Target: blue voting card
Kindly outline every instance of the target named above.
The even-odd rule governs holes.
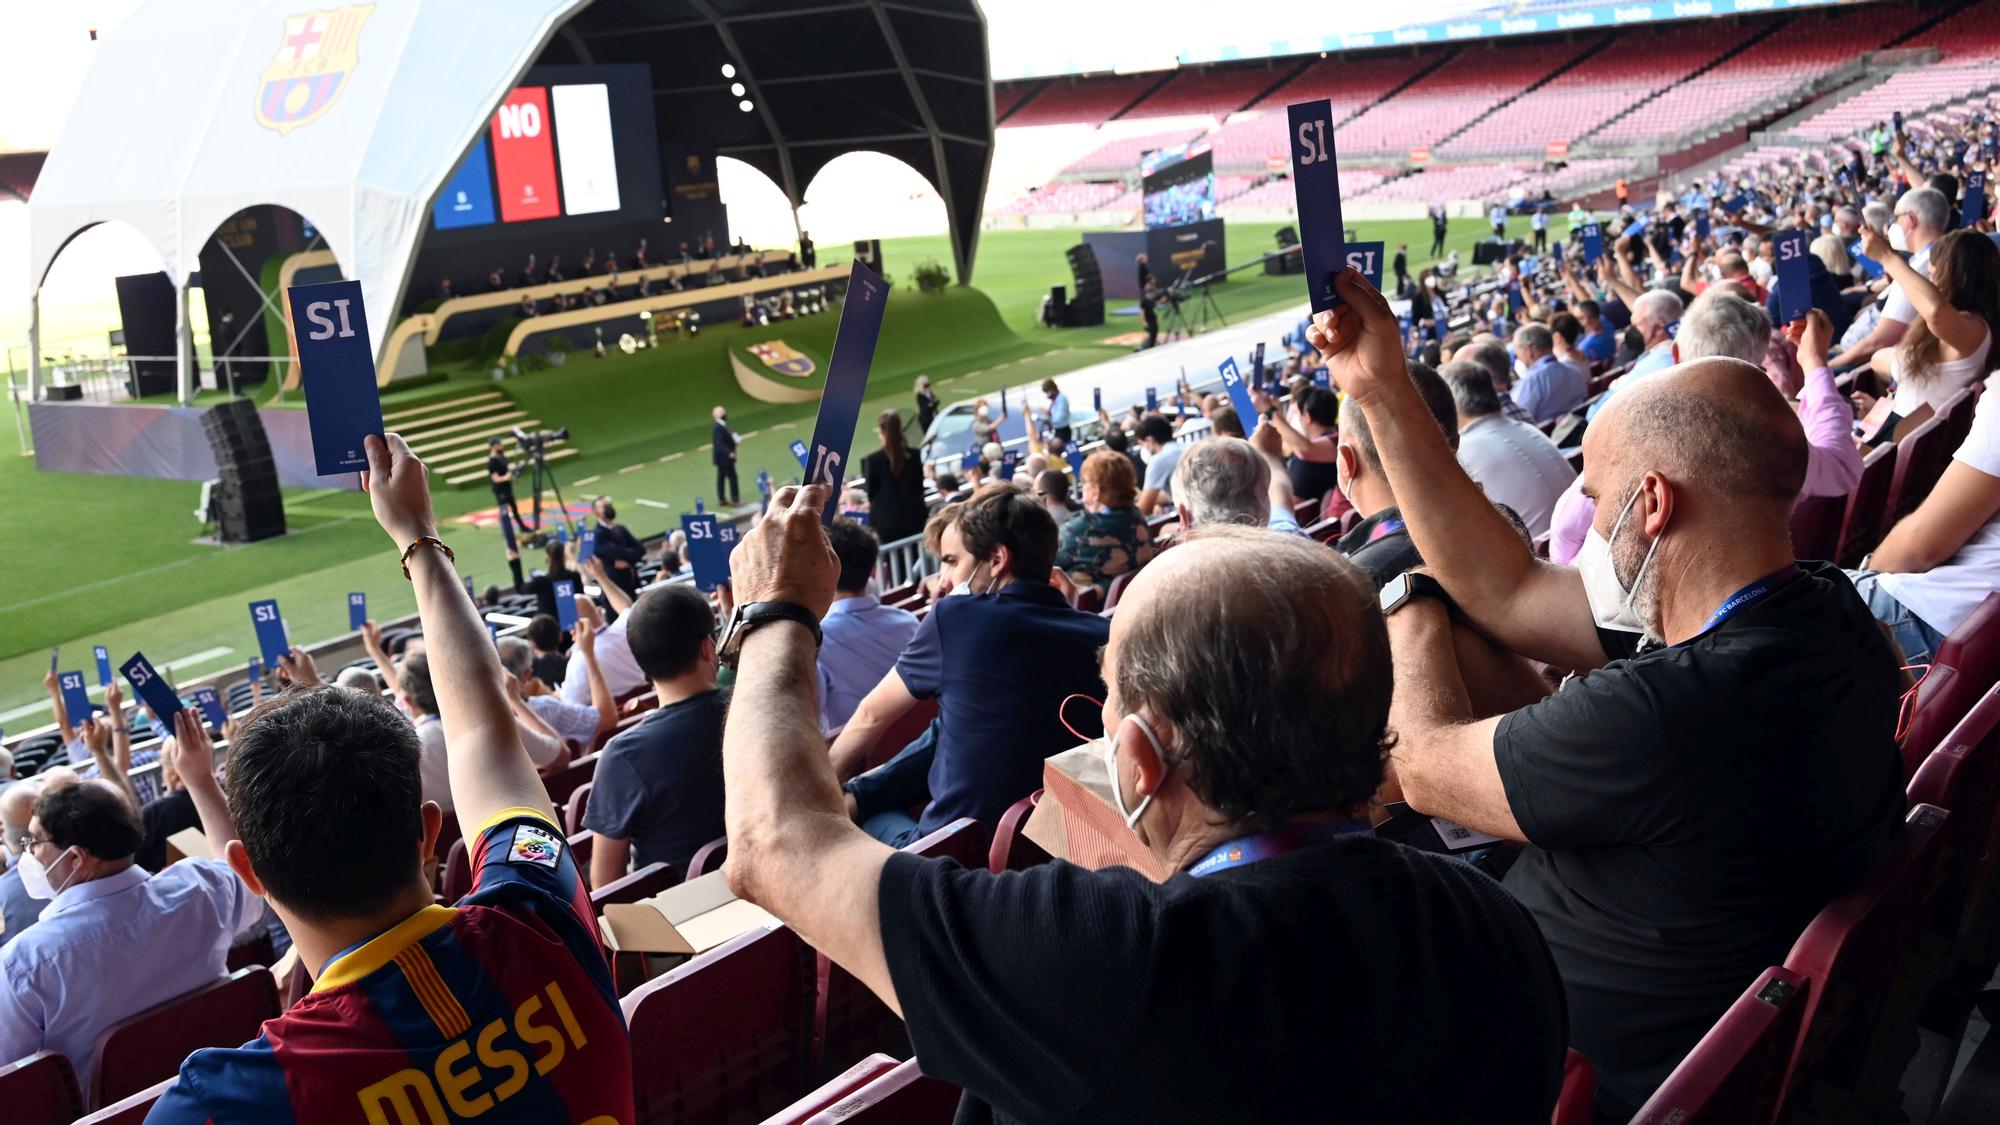
[[[597,533],[595,529],[580,530],[577,557],[577,565],[581,567],[595,556],[596,540]]]
[[[823,524],[831,524],[838,507],[838,499],[847,469],[848,458],[890,290],[881,277],[856,258],[852,266],[810,446],[810,461],[806,467],[806,483],[830,485],[833,491],[822,511]]]
[[[111,683],[112,669],[107,648],[102,645],[97,645],[92,648],[97,667],[100,687],[107,686]]]
[[[1509,313],[1520,313],[1525,307],[1525,301],[1520,282],[1517,280],[1509,283],[1507,290],[1507,297]]]
[[[1813,306],[1809,270],[1807,233],[1801,229],[1778,233],[1773,239],[1775,258],[1779,319],[1787,325],[1805,317]]]
[[[264,673],[263,665],[260,659],[251,657],[246,666],[246,680],[253,682],[261,681]]]
[[[1345,264],[1344,232],[1334,142],[1334,119],[1330,99],[1288,105],[1288,131],[1302,252],[1311,308],[1318,313],[1339,305],[1332,278]]]
[[[170,725],[173,718],[183,707],[177,695],[142,653],[136,653],[120,666],[120,671],[131,684],[137,694],[160,723]]]
[[[1584,224],[1579,230],[1586,264],[1594,264],[1603,257],[1604,249],[1602,229],[1598,222],[1593,221]]]
[[[261,659],[269,668],[277,668],[280,658],[288,654],[290,648],[286,629],[276,599],[263,599],[248,604],[258,643]]]
[[[1379,291],[1381,287],[1385,249],[1385,243],[1380,241],[1347,243],[1344,259],[1348,268],[1353,269],[1365,276],[1371,286]]]
[[[741,531],[735,523],[723,522],[718,525],[717,534],[717,550],[723,569],[723,581],[729,581],[729,573],[730,557],[741,536]]]
[[[978,465],[981,455],[977,447],[968,450],[960,459],[960,471],[970,471]]]
[[[572,580],[559,580],[552,585],[555,599],[559,624],[564,631],[570,631],[576,623],[578,614],[575,598],[575,586]]]
[[[506,508],[502,507],[498,510],[500,528],[504,544],[509,551],[518,551],[518,544],[511,516]]]
[[[1984,219],[1987,208],[1986,197],[1987,172],[1983,169],[1967,172],[1963,188],[1960,221],[1962,227],[1972,227]]]
[[[1322,365],[1312,370],[1312,381],[1313,385],[1324,388],[1330,388],[1330,370]]]
[[[82,671],[63,671],[58,674],[58,683],[65,711],[72,726],[77,726],[89,720],[91,713],[91,704],[87,691],[85,677]]]
[[[767,504],[770,500],[773,490],[771,477],[766,469],[760,467],[756,482],[759,494]]]
[[[1711,218],[1709,210],[1704,208],[1694,211],[1694,227],[1696,238],[1703,241],[1709,240],[1711,233]]]
[[[229,717],[215,689],[209,685],[196,688],[193,694],[194,701],[209,722],[216,736],[221,736],[223,726]]]
[[[790,444],[791,451],[798,460],[802,469],[807,467],[809,460],[809,451],[805,441],[794,439]]]
[[[362,592],[351,592],[347,598],[349,626],[351,630],[360,630],[367,619],[366,595]]]
[[[1158,411],[1158,396],[1156,390],[1151,387],[1147,387],[1145,391],[1145,410],[1149,413],[1153,413]]]
[[[563,544],[567,544],[569,540],[569,530],[566,523],[557,523],[556,531],[558,542]]]
[[[697,495],[694,499],[694,510],[696,514],[700,514],[704,512],[705,508],[703,498]]]
[[[1098,387],[1094,387],[1092,392],[1093,400],[1093,411],[1102,413],[1103,409],[1103,401],[1102,390]]]
[[[1261,387],[1264,383],[1265,369],[1265,343],[1260,340],[1255,345],[1252,358],[1252,385]]]
[[[357,280],[290,287],[287,292],[317,471],[321,477],[367,469],[363,437],[384,434],[374,354],[366,323],[361,286]]]
[[[1085,455],[1080,448],[1072,445],[1066,450],[1066,456],[1073,478],[1080,479],[1085,459]]]
[[[1003,482],[1012,482],[1020,460],[1019,450],[1007,449],[1003,451],[997,479]]]
[[[491,639],[496,648],[500,639],[500,628],[498,624],[489,619],[485,622]]]
[[[1228,357],[1219,366],[1223,385],[1237,414],[1238,420],[1246,435],[1253,434],[1261,419],[1256,409],[1248,386],[1242,376],[1234,357]]]
[[[711,591],[728,578],[727,559],[722,550],[719,537],[719,522],[713,514],[701,513],[681,516],[682,527],[689,544],[688,556],[697,588],[705,592]]]
[[[472,576],[468,574],[462,576],[462,582],[469,599],[477,603],[477,597],[474,587],[474,581]]]

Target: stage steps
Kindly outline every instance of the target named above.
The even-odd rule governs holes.
[[[517,428],[534,433],[545,428],[543,422],[518,405],[500,389],[469,387],[464,393],[426,402],[419,406],[387,412],[384,416],[385,427],[402,435],[416,454],[425,460],[434,481],[456,487],[482,487],[487,483],[486,466],[488,439],[502,437],[509,459],[519,460],[519,449],[512,432]],[[547,458],[552,461],[578,455],[581,451],[566,441],[550,441]]]

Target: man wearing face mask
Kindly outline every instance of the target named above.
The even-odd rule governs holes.
[[[121,789],[95,779],[45,789],[36,801],[20,850],[19,873],[27,895],[49,901],[40,919],[0,950],[0,1057],[18,1059],[45,1048],[67,1056],[83,1089],[91,1089],[93,1053],[98,1039],[112,1024],[224,977],[227,953],[235,935],[258,922],[263,906],[243,881],[221,860],[187,859],[151,876],[134,862],[145,832],[139,815]],[[219,854],[233,833],[211,765],[192,769],[183,754],[183,777],[203,812],[210,846]],[[197,711],[181,711],[174,722],[177,742],[188,743],[191,729],[207,744]]]
[[[1910,267],[1928,276],[1931,247],[1951,229],[1952,207],[1944,194],[1929,186],[1906,191],[1897,201],[1887,233],[1892,249],[1909,254]],[[1832,359],[1829,366],[1840,371],[1864,365],[1876,351],[1897,346],[1911,323],[1918,318],[1914,306],[1899,285],[1891,284],[1884,293],[1879,319],[1867,335]]]
[[[898,847],[967,815],[992,826],[1012,803],[1040,788],[1043,759],[1070,746],[1059,710],[1072,694],[1097,695],[1101,688],[1096,655],[1109,630],[1105,617],[1076,611],[1049,581],[1059,542],[1054,521],[1030,493],[1011,485],[994,483],[963,504],[942,534],[942,554],[954,561],[953,595],[936,602],[889,673],[867,694],[829,751],[838,777],[853,777],[888,727],[923,699],[936,698],[940,707],[935,740],[915,744],[882,767],[854,779],[849,787],[856,817],[871,836]],[[929,798],[921,817],[913,820],[903,809]]]
[[[1561,1080],[1563,1019],[1551,961],[1526,913],[1471,867],[1373,838],[1364,813],[1390,745],[1388,650],[1370,585],[1348,562],[1310,541],[1258,528],[1207,527],[1138,573],[1121,602],[1103,652],[1103,756],[1125,825],[1172,876],[1159,885],[1122,866],[1094,871],[1060,861],[998,876],[893,851],[847,821],[818,741],[809,622],[834,596],[833,566],[818,519],[825,488],[786,488],[732,558],[732,581],[745,598],[800,607],[743,637],[739,697],[724,740],[731,888],[795,928],[904,1017],[922,1070],[962,1087],[961,1121],[1323,1120],[1332,1097],[1352,1120],[1546,1120]]]
[[[617,522],[617,510],[611,496],[601,496],[593,502],[592,509],[596,519],[594,551],[596,557],[604,560],[606,576],[630,595],[636,595],[639,585],[637,564],[645,558],[645,548],[628,528]]]
[[[47,905],[47,899],[36,897],[27,890],[23,880],[21,862],[32,836],[28,826],[38,797],[79,780],[68,767],[53,767],[43,771],[30,781],[10,785],[0,795],[0,831],[5,831],[4,848],[8,866],[4,875],[0,875],[0,919],[4,919],[4,932],[0,932],[0,946],[10,943],[37,920]]]
[[[1631,389],[1584,434],[1585,491],[1600,503],[1577,568],[1539,562],[1455,463],[1405,374],[1394,316],[1374,289],[1341,273],[1342,305],[1308,333],[1366,417],[1413,540],[1433,572],[1388,617],[1397,671],[1395,778],[1411,807],[1528,846],[1505,878],[1508,888],[1535,914],[1565,980],[1573,1045],[1597,1067],[1599,1117],[1629,1116],[1763,967],[1779,963],[1812,915],[1882,861],[1897,839],[1905,803],[1895,733],[1900,678],[1896,658],[1845,575],[1827,563],[1794,563],[1787,517],[1806,473],[1806,439],[1797,419],[1759,367],[1724,357],[1695,361]],[[1581,672],[1557,692],[1501,715],[1474,714],[1455,656],[1454,617],[1518,655]]]
[[[1632,302],[1632,325],[1641,335],[1644,350],[1624,375],[1615,380],[1587,411],[1586,419],[1594,422],[1614,397],[1645,376],[1674,365],[1674,337],[1669,328],[1675,330],[1685,311],[1684,301],[1676,294],[1665,290],[1653,289],[1637,296]]]

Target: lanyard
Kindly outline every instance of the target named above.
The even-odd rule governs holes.
[[[1716,609],[1702,629],[1704,633],[1714,628],[1745,608],[1787,584],[1801,574],[1796,564],[1789,564],[1783,568],[1757,580],[1733,594]]]
[[[1261,833],[1239,838],[1220,845],[1187,870],[1189,875],[1198,878],[1220,871],[1280,855],[1348,833],[1372,831],[1372,826],[1366,818],[1349,821],[1324,821],[1299,823],[1275,832]]]
[[[1398,515],[1386,518],[1372,529],[1368,538],[1368,542],[1373,542],[1404,530],[1406,525],[1405,520]]]

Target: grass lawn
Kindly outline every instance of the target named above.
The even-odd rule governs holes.
[[[89,645],[102,642],[118,662],[137,649],[161,664],[207,654],[181,670],[192,677],[241,663],[255,648],[245,603],[259,597],[279,598],[293,639],[306,643],[346,631],[345,594],[365,590],[374,616],[389,617],[413,611],[413,600],[362,494],[339,490],[286,490],[289,535],[274,541],[224,548],[194,544],[196,484],[36,471],[31,458],[0,456],[0,529],[11,542],[50,542],[52,556],[15,569],[0,611],[0,726],[18,730],[47,721],[47,713],[5,716],[40,699],[49,646],[63,646],[63,667],[89,668]],[[569,426],[582,455],[555,463],[567,499],[575,504],[602,492],[616,497],[625,521],[643,535],[673,525],[698,495],[712,500],[713,474],[706,450],[711,406],[724,402],[745,441],[738,457],[743,490],[753,496],[760,466],[782,481],[796,474],[789,441],[808,438],[817,404],[775,405],[752,401],[738,389],[725,359],[730,349],[756,340],[781,339],[825,363],[837,321],[829,314],[755,329],[723,325],[633,356],[574,354],[566,366],[506,381],[501,388],[550,426]],[[1125,350],[1102,341],[1138,329],[1138,318],[1111,318],[1103,327],[1051,330],[1033,324],[1047,286],[1069,281],[1061,251],[1079,238],[1074,230],[982,234],[974,286],[929,296],[909,290],[912,267],[927,257],[949,260],[944,236],[885,241],[885,265],[901,287],[891,300],[853,455],[871,450],[873,417],[888,406],[911,412],[914,375],[929,373],[946,402],[1098,363]],[[449,521],[491,502],[485,490],[440,487],[436,502],[462,569],[483,586],[507,575],[498,533]],[[1296,275],[1268,278],[1248,270],[1216,288],[1217,303],[1231,320],[1300,303],[1304,286]],[[1272,224],[1229,227],[1230,260],[1251,260],[1272,244]],[[484,383],[484,375],[461,365],[449,383],[391,395],[391,409]],[[1427,247],[1428,227],[1421,221],[1363,225],[1360,236]],[[1461,220],[1453,242],[1467,260],[1478,226]]]

